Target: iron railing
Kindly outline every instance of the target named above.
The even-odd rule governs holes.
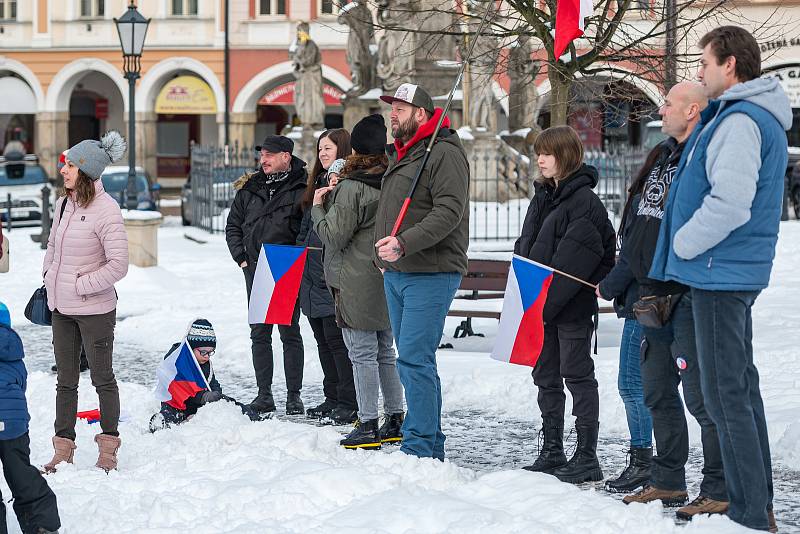
[[[529,203],[534,191],[535,162],[501,142],[496,152],[472,153],[469,158],[471,176],[470,191],[470,239],[477,241],[513,241],[519,236]],[[245,173],[257,168],[256,153],[253,147],[234,146],[226,156],[224,148],[194,145],[192,149],[190,187],[190,213],[186,214],[193,225],[211,232],[223,232],[229,209],[235,194],[233,182]],[[630,148],[604,152],[590,151],[586,152],[585,162],[598,168],[600,179],[595,191],[613,216],[616,225],[624,206],[628,184],[643,163],[645,155],[641,150]]]

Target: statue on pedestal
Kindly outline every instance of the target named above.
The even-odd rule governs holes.
[[[289,52],[293,67],[293,74],[296,79],[295,88],[295,105],[298,117],[305,128],[318,129],[324,126],[325,105],[323,94],[323,82],[321,66],[321,57],[319,49],[309,35],[309,24],[301,21],[297,26],[297,36],[295,41],[290,45]]]
[[[379,42],[377,65],[377,74],[381,82],[382,89],[388,93],[393,93],[402,83],[412,81],[415,75],[415,64],[416,42],[414,34],[410,32],[390,28],[412,27],[410,24],[415,18],[410,0],[379,0],[378,23],[385,28],[384,33]]]
[[[497,128],[496,105],[496,100],[493,90],[492,83],[500,50],[499,39],[492,35],[481,35],[476,43],[469,66],[469,124],[473,129],[484,128],[488,131],[495,132]],[[474,39],[478,28],[478,24],[471,24],[471,33],[468,39]],[[463,58],[471,45],[468,41],[463,43]]]
[[[538,117],[538,92],[536,88],[535,80],[539,73],[541,66],[539,62],[531,59],[532,49],[527,35],[520,35],[515,46],[512,46],[509,55],[508,71],[510,79],[509,100],[509,131],[513,132],[525,128],[534,128]]]
[[[355,1],[343,6],[338,18],[338,22],[349,27],[349,31],[346,50],[346,60],[350,69],[353,86],[347,92],[347,97],[355,97],[363,94],[374,86],[375,79],[375,58],[373,52],[373,48],[375,44],[374,35],[374,29],[371,11],[360,1]]]

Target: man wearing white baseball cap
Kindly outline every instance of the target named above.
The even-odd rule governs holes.
[[[467,255],[469,220],[469,166],[465,152],[455,131],[449,128],[449,119],[444,118],[416,188],[410,193],[410,186],[416,176],[443,110],[435,107],[429,94],[418,85],[403,83],[393,95],[380,98],[393,106],[390,117],[394,143],[389,149],[389,166],[384,176],[376,220],[376,263],[384,272],[384,285],[391,324],[399,356],[397,366],[401,381],[405,389],[408,411],[402,427],[403,439],[401,450],[407,454],[444,460],[444,435],[441,428],[441,387],[436,364],[436,351],[441,338],[446,315],[462,277],[467,271]]]

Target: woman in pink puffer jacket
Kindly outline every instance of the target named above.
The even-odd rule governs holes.
[[[120,208],[115,200],[105,192],[100,178],[105,167],[120,159],[126,148],[125,140],[118,132],[109,132],[98,141],[90,140],[82,141],[67,151],[66,162],[62,170],[66,195],[56,203],[56,213],[63,214],[54,218],[43,267],[43,273],[52,315],[53,341],[57,371],[56,415],[53,459],[44,466],[46,472],[54,472],[58,463],[72,462],[75,446],[81,347],[85,347],[90,367],[91,379],[99,398],[102,433],[94,437],[100,451],[97,466],[108,471],[117,467],[117,451],[121,444],[117,429],[120,407],[118,388],[112,367],[112,358],[117,299],[114,284],[126,275],[128,267],[128,243]]]

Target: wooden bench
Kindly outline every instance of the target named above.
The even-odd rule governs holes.
[[[453,301],[447,315],[466,318],[456,328],[453,338],[461,338],[469,336],[484,336],[473,331],[471,318],[490,318],[500,320],[504,295],[511,261],[505,260],[470,259],[468,263],[468,273],[463,277],[459,287],[459,291]],[[599,313],[614,313],[614,307],[609,304],[599,306]]]

